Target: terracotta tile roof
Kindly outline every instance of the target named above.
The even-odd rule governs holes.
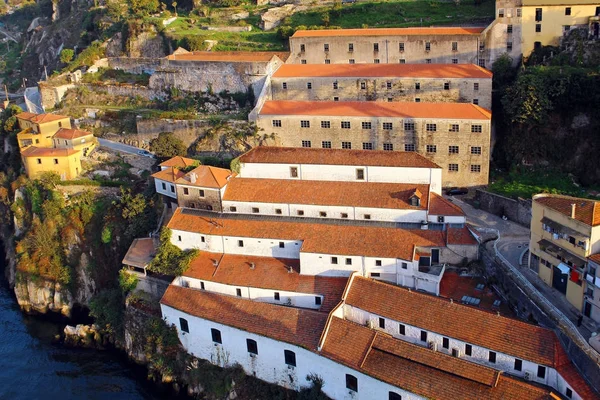
[[[557,371],[565,380],[577,393],[584,400],[596,400],[600,398],[591,388],[583,378],[576,368],[572,362],[568,361],[564,365],[558,366],[556,369]],[[568,357],[565,353],[564,355],[568,360]]]
[[[413,168],[442,168],[416,152],[405,152],[393,151],[330,149],[306,148],[292,148],[265,146],[257,146],[240,157],[239,162],[244,163],[293,164],[293,165],[304,164],[333,165],[368,166],[400,167]]]
[[[221,188],[228,184],[228,179],[232,174],[231,170],[211,166],[201,165],[177,179],[176,183],[186,185],[211,188]]]
[[[196,51],[182,54],[172,54],[167,56],[167,60],[185,61],[223,62],[268,62],[275,56],[279,57],[284,63],[289,56],[289,52],[262,52],[240,51],[223,51],[219,52],[205,51]]]
[[[179,170],[179,169],[173,167],[169,167],[169,168],[157,172],[151,175],[153,178],[169,182],[174,183],[180,178],[182,178],[185,174],[184,172]]]
[[[312,181],[305,180],[236,178],[231,180],[225,192],[223,200],[228,201],[294,204],[363,207],[394,209],[426,210],[429,189],[429,185],[365,182],[354,182]],[[409,199],[414,193],[415,189],[425,194],[422,198],[421,206],[412,206]]]
[[[324,295],[324,300],[320,309],[321,312],[329,312],[340,302],[342,294],[349,278],[325,277],[299,274],[300,270],[299,260],[281,259],[265,257],[248,256],[201,252],[191,263],[189,268],[184,272],[183,276],[230,285],[279,290],[283,291]],[[218,262],[217,266],[213,265],[213,260]],[[289,273],[289,267],[292,267],[293,272]]]
[[[445,299],[409,290],[358,276],[355,276],[348,291],[346,303],[355,307],[410,325],[510,355],[544,365],[554,367],[557,362],[557,354],[556,346],[560,346],[554,333],[550,330],[474,308],[451,302]]]
[[[595,226],[600,225],[600,201],[597,201],[586,199],[567,196],[546,194],[541,194],[533,197],[534,202],[554,210],[570,218],[572,204],[575,204],[575,219],[590,226]]]
[[[123,264],[143,268],[147,266],[151,262],[155,255],[158,244],[153,238],[138,238],[133,241],[126,254],[122,262]]]
[[[328,332],[323,345],[321,354],[377,379],[429,399],[467,399],[471,400],[490,399],[551,399],[549,390],[536,385],[530,384],[505,376],[499,371],[398,340],[360,325],[334,317],[328,326]]]
[[[34,123],[41,124],[64,119],[68,119],[71,117],[62,115],[50,114],[36,114],[27,112],[23,112],[16,115],[17,118],[29,121]]]
[[[31,146],[20,152],[23,157],[66,157],[81,152],[78,150],[70,149],[48,148],[44,148],[33,146]]]
[[[412,260],[415,246],[426,247],[445,247],[444,232],[431,230],[405,230],[396,228],[327,224],[304,222],[300,219],[296,222],[292,222],[272,220],[259,220],[241,215],[215,214],[210,217],[204,217],[202,211],[178,208],[167,225],[171,229],[213,235],[288,240],[303,240],[301,251],[311,253],[374,256],[385,258],[398,258],[406,260]]]
[[[471,245],[475,246],[478,245],[478,242],[468,228],[466,226],[462,228],[447,228],[447,240],[448,244],[461,245]]]
[[[159,164],[162,167],[173,167],[182,169],[196,165],[198,165],[201,163],[197,160],[196,160],[180,156],[176,156]]]
[[[75,129],[60,128],[53,136],[53,138],[61,139],[72,140],[79,138],[93,135],[91,132]]]
[[[600,253],[595,254],[591,255],[587,258],[592,261],[596,263],[596,264],[600,264]]]
[[[406,78],[467,78],[488,79],[492,79],[492,72],[473,64],[284,64],[274,73],[273,78],[304,78],[308,77],[353,78],[358,78],[362,77],[369,78],[373,77]]]
[[[413,28],[379,28],[357,29],[313,30],[297,30],[291,38],[308,37],[350,36],[388,36],[421,35],[429,36],[434,35],[471,35],[478,36],[484,31],[485,27],[462,28],[464,27],[417,27]]]
[[[327,313],[276,305],[207,292],[193,289],[170,285],[161,300],[161,304],[165,305],[194,316],[244,330],[280,341],[300,346],[312,351],[316,350],[319,340],[327,319]]]
[[[462,209],[450,201],[437,194],[432,192],[430,195],[430,201],[429,210],[430,214],[434,215],[455,216],[466,216]]]
[[[386,102],[369,101],[365,102],[355,101],[299,101],[277,100],[275,101],[266,101],[259,113],[260,116],[282,115],[289,116],[325,116],[372,117],[406,118],[419,119],[427,118],[439,119],[483,120],[488,122],[491,118],[491,111],[474,104],[468,103]]]

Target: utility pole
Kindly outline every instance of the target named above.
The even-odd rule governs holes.
[[[44,65],[45,78],[46,82],[48,80],[47,67],[48,66]]]

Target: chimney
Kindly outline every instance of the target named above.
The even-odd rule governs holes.
[[[292,266],[288,266],[288,273],[293,273],[293,267]]]
[[[214,259],[212,259],[213,266],[216,266],[214,267],[218,266],[218,260]]]
[[[250,264],[250,269],[253,270],[255,269],[255,263],[253,262],[248,263]]]
[[[193,172],[191,173],[190,174],[190,179],[191,183],[196,183],[197,178],[197,174]]]
[[[576,211],[576,203],[572,203],[571,206],[571,218],[574,219],[575,219]]]

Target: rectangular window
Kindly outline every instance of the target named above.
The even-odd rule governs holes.
[[[481,152],[481,147],[476,146],[472,146],[471,149],[471,154],[476,155],[481,155],[482,151]]]
[[[385,319],[380,317],[379,320],[379,326],[381,329],[385,329]]]
[[[311,146],[311,141],[307,140],[302,140],[302,147],[305,148],[310,148]]]
[[[471,132],[474,133],[482,133],[482,125],[472,125],[471,128]]]
[[[184,332],[189,333],[189,327],[188,322],[187,320],[183,318],[179,318],[180,328],[181,331]]]
[[[321,128],[328,129],[331,127],[330,121],[321,121]]]
[[[372,129],[372,123],[370,122],[362,122],[361,125],[362,129],[370,129],[368,130]]]
[[[310,128],[310,121],[306,120],[301,120],[300,122],[301,128]]]
[[[449,132],[459,132],[459,125],[457,124],[450,124],[449,128]]]
[[[238,247],[244,247],[244,243],[243,240],[238,240]]]
[[[496,353],[492,351],[489,351],[488,359],[490,363],[496,363]]]
[[[199,189],[199,197],[205,197],[205,191],[201,189]]]
[[[333,85],[333,89],[337,90],[338,88],[338,82],[333,82],[332,87]]]
[[[420,90],[420,82],[415,82],[415,90]]]
[[[570,16],[571,14],[571,7],[566,7],[565,10],[565,14],[566,16]]]
[[[452,64],[458,64],[458,59],[452,59]]]
[[[324,51],[327,52],[329,51],[329,44],[324,44]]]
[[[521,8],[517,8],[516,11],[516,17],[521,17],[522,15],[522,10]]]
[[[285,82],[282,83],[282,88],[283,90],[287,90],[287,83]]]
[[[452,42],[452,51],[458,51],[458,42]]]
[[[478,61],[478,65],[483,68],[485,68],[486,65],[485,60],[486,59],[479,59]]]
[[[379,45],[378,43],[374,43],[373,46],[373,50],[374,52],[378,52],[379,50]]]
[[[166,185],[163,181],[162,184],[162,189],[166,191]],[[41,160],[39,158],[38,160],[38,164],[41,164]]]
[[[238,209],[234,206],[230,206],[230,212],[236,212],[237,210]]]
[[[331,149],[332,147],[331,141],[322,141],[322,148],[324,148]]]
[[[322,303],[322,298],[319,296],[315,296],[315,305],[321,305]]]
[[[380,277],[380,273],[370,273],[370,275],[372,278],[379,277]]]
[[[346,213],[341,213],[340,215],[342,219],[346,219],[348,218],[348,214]]]
[[[479,83],[474,83],[473,85],[473,89],[474,91],[478,91],[479,89]]]
[[[442,346],[443,348],[448,349],[449,349],[449,338],[444,337],[443,339]]]
[[[380,63],[380,59],[374,59],[374,64],[379,64]]]
[[[285,243],[280,241],[279,244],[279,248],[285,248]]]
[[[399,64],[406,64],[406,59],[400,59],[399,62]]]
[[[348,52],[353,52],[354,50],[353,43],[349,43],[348,46]]]
[[[281,120],[272,120],[272,123],[273,127],[281,127],[282,125]]]
[[[298,176],[298,168],[296,167],[290,167],[290,177],[295,178],[299,177]]]
[[[450,84],[451,83],[447,82],[445,83],[444,84],[444,90],[449,90],[450,88]]]
[[[242,296],[242,292],[240,288],[236,288],[236,296],[240,297]]]
[[[426,42],[425,45],[425,51],[427,51],[427,52],[431,50],[431,44],[430,42]]]
[[[426,64],[430,64],[433,62],[431,61],[433,60],[429,59],[424,60],[426,61]]]
[[[258,355],[257,341],[250,339],[248,339],[246,340],[247,344],[247,349],[248,353],[255,354],[253,355]]]
[[[302,216],[304,215],[304,211],[302,210],[297,210],[297,214],[298,216]]]
[[[429,153],[436,153],[437,151],[436,145],[426,145],[426,152]]]
[[[352,265],[352,259],[350,258],[346,258],[345,261],[345,265]]]
[[[512,42],[507,42],[506,47],[506,48],[508,52],[512,51],[513,46]]]
[[[362,82],[360,83],[361,89],[361,90],[365,90],[366,88],[366,82]]]
[[[472,345],[468,344],[465,344],[465,355],[470,356],[472,355]]]
[[[175,187],[172,185],[170,185],[170,191],[173,193],[175,193]]]
[[[206,242],[205,236],[201,236],[201,242],[204,243]]]
[[[288,366],[296,367],[296,356],[294,352],[289,350],[284,350],[284,356],[285,364],[290,365]]]
[[[448,170],[451,172],[458,172],[458,164],[448,164]]]
[[[338,258],[334,256],[332,256],[331,259],[331,264],[337,265],[338,263]]]
[[[401,264],[401,268],[407,270],[408,268],[408,264],[406,262],[402,262]]]
[[[535,31],[536,33],[540,33],[541,31],[541,24],[536,24],[535,27]]]
[[[312,84],[311,82],[307,82],[306,87],[307,85],[307,89],[310,89],[308,90],[312,89]]]
[[[353,59],[349,59],[349,64],[355,64],[355,60]]]
[[[183,194],[185,195],[189,195],[189,189],[187,188],[183,188]]]
[[[205,284],[204,282],[200,282],[200,288],[201,290],[205,290]]]
[[[394,149],[393,144],[391,143],[384,143],[383,146],[383,150],[389,151],[393,151]]]
[[[222,344],[222,341],[221,334],[220,330],[213,328],[211,328],[211,333],[212,341],[215,343]]]
[[[404,130],[407,131],[414,131],[415,129],[415,123],[411,122],[405,122],[404,125]]]
[[[369,220],[371,219],[371,215],[369,214],[364,214],[364,218],[365,220]]]
[[[415,150],[415,144],[405,144],[404,149],[405,152],[414,152]]]
[[[362,145],[363,150],[373,150],[373,143],[369,142],[363,142]]]
[[[58,159],[54,159],[54,163],[56,166],[59,162],[58,161]]]
[[[537,375],[537,377],[541,379],[545,379],[546,375],[546,367],[542,366],[538,366]]]
[[[518,371],[522,371],[522,360],[519,359],[515,359],[514,364],[514,370]]]
[[[422,330],[420,332],[420,340],[423,342],[427,342],[427,337],[428,335],[426,331]]]
[[[252,213],[259,213],[259,208],[255,207],[252,207]]]
[[[305,52],[305,44],[301,44],[300,46],[300,50],[301,52]]]
[[[426,124],[426,131],[429,132],[435,132],[437,129],[437,125],[435,124]]]
[[[479,103],[478,99],[473,99],[472,103],[475,105],[478,105]]]
[[[282,213],[282,209],[278,209],[280,208],[276,209],[275,208],[275,213],[279,215],[283,214]]]
[[[181,242],[182,240],[182,239],[181,235],[178,235],[178,241]]]
[[[280,299],[280,293],[278,292],[274,292],[274,300],[279,301]]]
[[[352,391],[357,392],[358,392],[358,382],[356,377],[352,375],[348,374],[346,374],[346,388]]]
[[[405,50],[405,44],[402,42],[400,42],[399,45],[399,50],[400,52],[404,52]]]
[[[498,12],[498,16],[499,18],[503,18],[504,16],[504,9],[499,9]]]
[[[402,335],[406,335],[406,328],[404,324],[399,324],[399,334]]]
[[[320,211],[319,214],[320,217],[327,217],[327,213],[323,211]]]
[[[383,130],[392,130],[393,128],[393,123],[389,122],[385,122],[382,124]]]
[[[388,89],[392,89],[392,82],[388,81],[386,83],[386,88]]]
[[[508,34],[512,34],[513,32],[513,26],[514,25],[511,24],[507,25],[507,32]]]
[[[535,21],[537,22],[541,22],[542,20],[542,8],[536,8],[535,15]]]
[[[356,169],[356,179],[359,180],[364,180],[364,169]]]
[[[331,60],[330,59],[326,59],[324,60],[325,64],[330,64],[331,62]]]
[[[341,121],[341,128],[344,129],[349,129],[351,128],[350,121]]]
[[[459,154],[459,146],[454,145],[450,145],[452,146],[449,146],[449,154]]]
[[[352,149],[351,142],[342,142],[342,149],[351,149],[351,147]]]
[[[566,388],[565,394],[567,398],[571,399],[573,395],[573,393],[571,389],[570,388]]]

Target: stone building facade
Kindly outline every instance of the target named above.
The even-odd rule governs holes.
[[[488,185],[490,150],[491,113],[474,104],[448,103],[396,103],[374,102],[315,102],[267,101],[258,114],[257,125],[268,134],[275,133],[277,145],[287,147],[316,147],[344,149],[415,151],[442,167],[442,187]]]
[[[181,207],[193,208],[219,212],[222,212],[222,204],[221,200],[222,194],[222,189],[189,186],[178,184],[176,186],[178,205]]]
[[[491,109],[492,73],[473,64],[454,65],[450,64],[405,64],[383,65],[372,64],[348,65],[339,64],[331,65],[297,65],[287,64],[280,67],[271,78],[271,100],[335,101],[365,101],[444,102],[473,103],[487,109]]]
[[[287,63],[300,64],[342,64],[379,63],[384,64],[405,63],[410,64],[419,63],[476,64],[485,63],[485,59],[480,56],[480,45],[483,28],[437,27],[439,28],[400,28],[354,29],[297,31],[290,39],[290,56]]]

